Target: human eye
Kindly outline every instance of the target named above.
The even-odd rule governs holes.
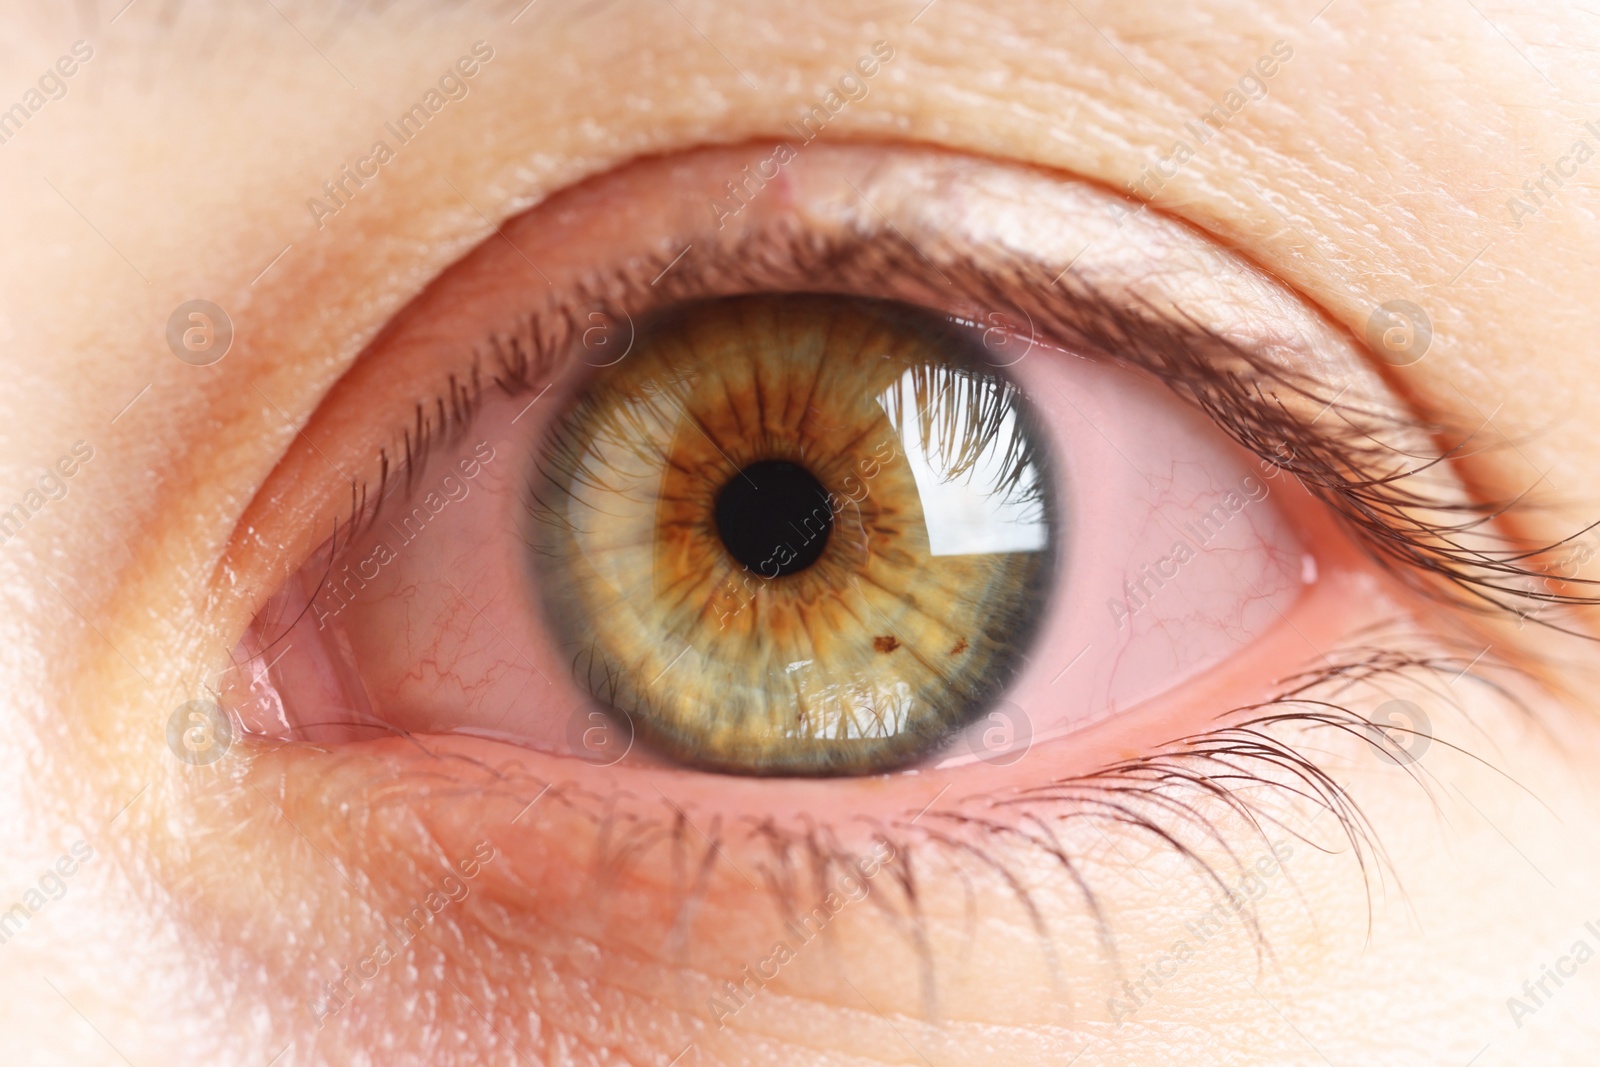
[[[273,669],[236,672],[255,686],[233,702],[255,731],[298,740],[375,738],[387,730],[486,736],[559,756],[584,755],[583,738],[628,746],[628,758],[760,777],[860,775],[971,760],[1009,766],[1034,744],[1075,734],[1246,653],[1302,606],[1324,569],[1340,580],[1304,490],[1276,464],[1244,451],[1120,352],[1062,347],[995,268],[976,259],[942,291],[914,292],[941,272],[894,261],[927,254],[906,238],[825,216],[860,154],[842,150],[794,166],[810,210],[752,213],[734,233],[711,199],[720,245],[692,227],[680,234],[694,261],[651,264],[648,283],[617,271],[649,249],[584,246],[567,263],[538,249],[492,250],[523,264],[517,282],[497,272],[498,299],[465,344],[439,343],[436,316],[421,315],[384,342],[404,349],[421,330],[437,356],[457,360],[449,405],[419,397],[399,470],[363,501],[264,612],[244,658]],[[717,171],[750,172],[739,155],[719,152],[674,163],[675,188],[635,210],[662,214],[704,195]],[[646,165],[585,194],[628,202],[664,165]],[[962,170],[921,156],[900,170],[952,181]],[[606,294],[598,300],[543,281],[554,271]],[[976,172],[968,183],[992,197],[996,175]],[[946,239],[931,251],[957,274]]]
[[[1473,620],[1416,626],[1426,603],[1504,607],[1582,598],[1528,582],[1494,538],[1498,507],[1467,492],[1447,458],[1471,433],[1417,419],[1359,346],[1277,282],[1195,232],[1085,184],[1035,170],[907,147],[711,148],[627,165],[539,204],[447,271],[392,321],[314,415],[245,520],[252,534],[228,567],[265,595],[219,696],[246,736],[241,765],[286,798],[358,796],[362,823],[416,822],[449,853],[479,828],[504,851],[491,941],[525,910],[556,926],[622,922],[561,873],[583,862],[647,919],[629,932],[630,951],[673,960],[712,901],[759,930],[772,902],[787,920],[816,892],[893,869],[898,889],[879,902],[919,970],[901,1010],[919,1010],[965,976],[927,938],[929,891],[946,910],[974,871],[1003,880],[1054,981],[1086,994],[1115,966],[1108,915],[1138,893],[1104,871],[1107,851],[1190,872],[1200,888],[1271,876],[1325,812],[1363,863],[1374,848],[1342,784],[1305,754],[1312,745],[1363,771],[1401,765],[1434,725],[1394,711],[1442,676],[1480,687]],[[710,1048],[741,1001],[710,997],[680,1011],[673,1031]],[[1062,929],[1106,951],[1061,974]],[[349,988],[318,1000],[319,1025],[357,1001]],[[1045,921],[1041,896],[1076,916]]]

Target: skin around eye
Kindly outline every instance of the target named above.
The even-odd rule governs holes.
[[[1126,705],[1042,763],[1035,745],[1008,790],[986,763],[877,780],[801,782],[614,768],[584,781],[535,749],[453,734],[339,744],[239,743],[205,767],[177,759],[162,730],[176,704],[204,696],[260,601],[301,566],[410,419],[501,316],[429,312],[436,346],[374,345],[373,369],[326,393],[389,316],[480,240],[501,246],[525,312],[547,289],[590,322],[551,249],[514,216],[587,174],[702,142],[822,134],[781,165],[769,146],[700,183],[701,231],[666,226],[649,189],[603,195],[637,240],[594,242],[603,260],[647,263],[637,287],[671,288],[747,219],[815,201],[761,175],[808,172],[832,138],[912,140],[1037,164],[1156,200],[1115,235],[1082,233],[1044,189],[997,207],[992,183],[875,181],[864,145],[834,201],[866,230],[893,219],[897,268],[923,251],[959,290],[975,279],[947,250],[997,244],[1053,263],[1028,283],[1040,295],[1092,273],[1114,306],[1141,305],[1105,277],[1112,257],[1253,353],[1284,334],[1299,355],[1339,351],[1300,321],[1308,305],[1358,339],[1378,305],[1403,297],[1432,316],[1432,345],[1419,362],[1384,372],[1420,408],[1498,430],[1517,445],[1449,454],[1484,502],[1539,497],[1504,518],[1530,551],[1584,529],[1594,517],[1592,103],[1594,17],[1572,5],[935,4],[906,6],[545,3],[136,5],[33,5],[10,25],[13,120],[3,134],[10,237],[0,330],[7,366],[6,505],[32,510],[39,472],[83,439],[95,458],[5,542],[8,825],[3,965],[9,1056],[21,1062],[272,1064],[1066,1064],[1590,1064],[1594,1049],[1595,795],[1589,648],[1573,650],[1572,716],[1539,691],[1514,715],[1480,684],[1520,641],[1546,652],[1546,612],[1465,644],[1415,639],[1455,631],[1459,613],[1344,580],[1372,568],[1323,566],[1283,625],[1163,697]],[[1438,736],[1417,761],[1339,751],[1336,729],[1213,737],[1210,764],[1148,745],[1309,661],[1324,678],[1307,696],[1374,719],[1394,699],[1425,709]],[[1141,786],[1120,760],[1143,766],[1152,790],[1217,816],[1208,787],[1256,803],[1268,840],[1216,817],[1239,866],[1212,847],[1218,881],[1180,878],[1174,849],[1128,820]],[[467,432],[434,436],[429,465],[404,495],[417,552],[515,451]],[[1389,857],[1364,897],[1338,808],[1305,811],[1257,779],[1299,754],[1345,785]],[[233,351],[211,368],[176,360],[161,336],[173,306],[199,296],[233,316]],[[1181,218],[1238,256],[1199,282],[1150,238]],[[875,787],[894,790],[897,816],[841,870],[827,835],[874,809]],[[1255,263],[1299,290],[1195,310]],[[842,288],[990,323],[932,294],[891,292],[836,264]],[[1593,569],[1589,534],[1562,546],[1532,589]],[[1154,801],[1134,810],[1196,850],[1217,843]],[[1438,666],[1368,688],[1339,684],[1415,654]],[[362,161],[400,115],[416,117],[380,175]],[[1105,787],[1037,787],[1083,755]],[[38,72],[56,63],[71,91],[38,111]],[[1187,582],[1191,560],[1131,617],[1138,626]],[[1350,606],[1413,622],[1362,635]],[[1293,475],[1278,475],[1266,501],[1292,515]],[[1352,377],[1332,365],[1315,372],[1330,400]],[[68,43],[82,37],[96,57],[72,76]],[[1094,973],[1102,929],[1122,967]],[[813,825],[755,802],[776,790]],[[620,797],[631,789],[656,810],[632,822]],[[1032,306],[1041,337],[1077,342]],[[1094,890],[1099,913],[1074,894],[1074,871]],[[514,428],[564,396],[559,382]],[[1319,648],[1273,646],[1299,629]],[[538,279],[496,229],[552,277]],[[944,224],[917,226],[911,200]]]
[[[1015,879],[1001,841],[1040,850],[1026,860],[1028,884],[1055,885],[1055,873],[1038,867],[1155,841],[1159,857],[1213,856],[1252,834],[1231,810],[1195,819],[1146,794],[1139,775],[1171,773],[1151,756],[1179,738],[1208,736],[1228,710],[1272,700],[1287,666],[1316,662],[1337,638],[1393,609],[1390,588],[1330,525],[1327,512],[1274,464],[1231,443],[1220,428],[1149,372],[1139,335],[1121,353],[1061,345],[1003,290],[986,305],[970,295],[1001,264],[972,266],[984,230],[1008,205],[1054,203],[1061,217],[1144,243],[1167,269],[1154,275],[1125,242],[1079,258],[1103,300],[1173,309],[1173,318],[1227,327],[1240,343],[1278,358],[1340,365],[1342,341],[1313,318],[1259,316],[1286,299],[1255,274],[1035,176],[932,157],[873,154],[877,182],[863,189],[968,295],[942,291],[910,268],[883,270],[883,244],[867,243],[854,262],[841,254],[822,303],[891,299],[965,337],[965,348],[1014,384],[1036,422],[1058,523],[1037,635],[997,702],[939,749],[893,772],[851,777],[759,777],[704,773],[599,703],[542,602],[539,567],[529,565],[530,483],[538,488],[547,443],[587,401],[650,368],[651,312],[808,293],[796,248],[859,229],[860,218],[837,215],[838,176],[860,154],[819,150],[792,164],[796,188],[740,215],[748,230],[673,260],[639,262],[629,242],[677,207],[686,245],[708,237],[697,192],[739,153],[714,152],[639,166],[532,212],[507,229],[516,251],[486,247],[437,282],[328,400],[306,441],[316,450],[319,474],[296,482],[293,456],[263,495],[279,502],[314,484],[329,460],[360,470],[356,446],[407,425],[405,470],[371,481],[353,522],[321,553],[313,546],[241,649],[225,698],[254,736],[242,744],[253,774],[305,802],[337,805],[377,780],[384,796],[365,839],[392,840],[391,823],[417,827],[430,840],[475,843],[479,825],[509,827],[477,893],[537,958],[565,960],[575,949],[562,932],[605,921],[611,951],[642,960],[667,960],[693,913],[728,915],[727,938],[692,949],[706,974],[773,973],[774,938],[818,884],[902,887],[871,890],[884,922],[906,934],[889,971],[919,979],[865,989],[901,1013],[948,996],[962,1005],[988,1004],[985,985],[926,964],[961,952],[951,934],[975,869]],[[1012,955],[1038,993],[1027,1018],[1055,1017],[1060,1004],[1103,997],[1114,952],[1077,962],[1060,985],[1040,941],[1021,936]],[[1142,893],[1080,868],[1050,892],[1079,889],[1084,899],[1058,903],[1086,945],[1109,936],[1095,909],[1139,910]],[[712,1044],[754,995],[734,996],[694,978],[682,1022]],[[322,1026],[368,1026],[356,981],[333,984],[309,1003]],[[1025,829],[1028,820],[1066,802],[1109,821],[1075,826],[1072,846]],[[1298,798],[1293,752],[1246,762],[1247,780]],[[942,198],[918,194],[895,203],[889,189],[958,182],[972,211],[953,219]],[[1225,753],[1204,780],[1232,784],[1242,776]],[[598,910],[588,881],[571,871],[592,871],[611,889]],[[409,399],[386,429],[372,425],[399,395]],[[828,996],[826,979],[795,978],[808,996]],[[256,536],[275,537],[275,513],[260,512]],[[1350,371],[1351,392],[1372,396],[1372,382]],[[1078,245],[1072,233],[1041,227],[1054,243]],[[1098,306],[1083,292],[1055,312]],[[637,272],[636,284],[607,273],[609,263]],[[833,930],[871,926],[865,911]]]

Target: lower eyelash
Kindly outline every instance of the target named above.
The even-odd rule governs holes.
[[[1356,739],[1394,762],[1433,801],[1427,768],[1397,759],[1392,727],[1339,702],[1352,688],[1402,680],[1447,693],[1467,680],[1482,685],[1497,697],[1518,703],[1510,682],[1527,679],[1518,668],[1483,661],[1472,644],[1429,636],[1428,649],[1409,652],[1392,647],[1394,636],[1372,629],[1321,667],[1287,678],[1276,698],[1219,715],[1224,724],[1200,734],[1173,740],[1150,754],[1094,772],[1000,795],[975,796],[887,823],[870,822],[872,848],[885,847],[893,857],[864,897],[916,955],[925,1018],[938,1019],[939,998],[927,918],[922,911],[918,869],[937,857],[975,861],[1004,883],[1033,926],[1036,943],[1062,997],[1061,948],[1040,904],[1012,865],[1019,847],[1055,864],[1094,919],[1102,957],[1122,972],[1114,931],[1092,874],[1061,839],[1061,832],[1084,820],[1109,841],[1143,837],[1165,851],[1212,884],[1249,932],[1261,965],[1275,957],[1250,901],[1229,885],[1251,870],[1243,842],[1220,821],[1237,819],[1267,849],[1289,838],[1321,852],[1344,851],[1320,844],[1273,813],[1288,805],[1331,814],[1364,879],[1371,922],[1374,884],[1395,873],[1373,826],[1344,785],[1299,750],[1305,746],[1273,735],[1286,730],[1333,730],[1341,739]],[[586,897],[602,908],[608,888],[663,847],[671,851],[676,918],[665,948],[674,962],[687,966],[688,936],[718,865],[732,866],[724,846],[735,837],[764,846],[768,860],[732,870],[761,884],[781,922],[794,923],[861,861],[863,854],[840,846],[837,825],[802,815],[794,826],[755,817],[729,828],[717,818],[700,825],[672,801],[660,817],[616,813],[614,797],[588,792],[569,782],[544,781],[452,754],[437,759],[467,764],[483,777],[451,787],[483,797],[497,796],[522,806],[540,796],[592,820],[597,846]],[[386,778],[366,800],[367,817],[383,799],[409,806],[415,798]],[[1200,851],[1208,841],[1227,858],[1216,862]],[[967,883],[969,926],[975,915],[975,889]],[[1479,759],[1461,747],[1432,737],[1430,742]],[[1382,638],[1391,648],[1365,643]]]
[[[1398,748],[1374,719],[1331,698],[1357,685],[1402,679],[1457,684],[1466,678],[1514,701],[1509,687],[1487,674],[1492,667],[1474,659],[1477,649],[1459,654],[1409,653],[1364,645],[1347,649],[1343,658],[1286,680],[1286,688],[1270,701],[1225,713],[1227,725],[1164,745],[1157,752],[1089,774],[973,801],[986,814],[973,814],[969,805],[925,811],[919,819],[949,825],[950,833],[897,823],[881,831],[903,861],[901,928],[923,957],[924,1003],[931,1007],[937,999],[911,872],[917,851],[909,836],[980,860],[1006,882],[1029,917],[1052,974],[1059,973],[1058,954],[1040,909],[994,844],[1002,842],[1038,850],[1060,867],[1095,919],[1099,944],[1114,965],[1122,967],[1100,896],[1058,837],[1058,831],[1079,818],[1105,824],[1103,835],[1137,833],[1176,855],[1235,904],[1263,962],[1273,951],[1248,900],[1239,901],[1230,883],[1250,869],[1242,849],[1201,805],[1214,802],[1250,826],[1261,845],[1271,848],[1275,832],[1322,851],[1331,851],[1273,815],[1271,800],[1312,805],[1311,815],[1331,813],[1363,876],[1371,924],[1373,879],[1394,872],[1375,830],[1354,798],[1336,778],[1272,732],[1285,729],[1330,730],[1357,739],[1394,761],[1433,800],[1427,769],[1394,758]],[[847,854],[817,850],[815,833],[804,836],[819,886],[853,859]],[[1219,866],[1184,840],[1191,831],[1220,847],[1228,860]],[[775,828],[762,826],[762,835],[776,842],[785,840]],[[1335,691],[1319,699],[1312,694],[1331,684]],[[1431,742],[1465,752],[1451,743],[1430,737]]]

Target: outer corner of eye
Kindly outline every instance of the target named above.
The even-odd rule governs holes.
[[[509,261],[474,252],[431,298],[460,289],[482,320],[452,316],[449,329],[473,331],[437,348],[454,381],[482,382],[406,471],[392,471],[336,541],[322,547],[262,609],[242,645],[227,699],[247,732],[320,744],[391,744],[402,735],[448,736],[469,745],[508,746],[570,773],[698,772],[744,778],[842,778],[915,769],[998,775],[1056,776],[1093,767],[1096,731],[1146,706],[1166,708],[1145,741],[1154,746],[1184,732],[1185,702],[1253,699],[1337,614],[1342,557],[1305,494],[1273,464],[1249,455],[1152,377],[1108,360],[1070,358],[1046,337],[1021,357],[982,309],[1009,283],[974,266],[962,312],[905,302],[895,277],[848,269],[824,281],[806,275],[805,248],[852,254],[848,226],[826,233],[825,212],[769,206],[764,230],[647,278],[628,247],[557,239],[540,251],[556,294],[484,282]],[[646,203],[678,248],[698,235],[675,189],[668,205]],[[826,199],[820,172],[788,194]],[[533,235],[540,211],[575,210],[558,202],[511,224]]]

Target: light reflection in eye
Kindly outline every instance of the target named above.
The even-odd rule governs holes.
[[[952,477],[926,446],[927,431],[915,399],[915,373],[909,370],[879,396],[879,403],[899,433],[901,449],[917,486],[921,508],[926,516],[930,556],[942,556],[1045,551],[1050,544],[1050,526],[1047,520],[1037,466],[1030,463],[1017,467],[1015,484],[1008,493],[995,491],[1007,477],[1004,443],[1017,440],[1020,431],[1015,412],[1008,409],[986,437],[985,446],[964,474]],[[980,430],[967,419],[951,432],[962,439]],[[979,380],[975,384],[992,387],[992,380]],[[957,407],[955,418],[972,409]]]

